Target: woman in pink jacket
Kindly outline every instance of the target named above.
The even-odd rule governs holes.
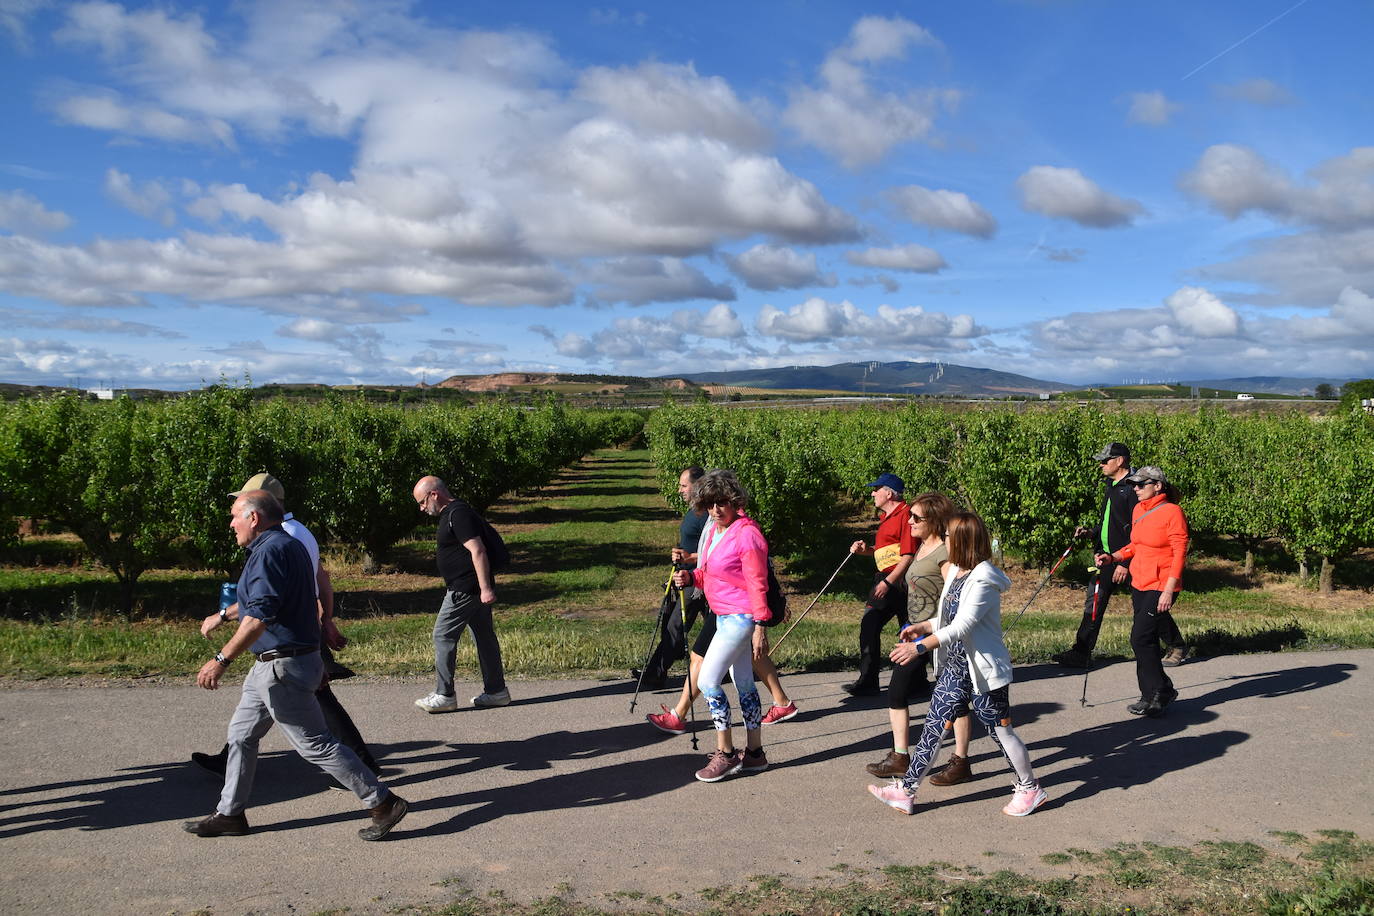
[[[708,513],[712,523],[704,537],[696,569],[676,572],[676,585],[701,587],[717,620],[717,629],[701,664],[698,683],[708,705],[717,734],[717,749],[695,777],[702,782],[715,782],[740,772],[760,772],[769,766],[761,744],[761,707],[753,676],[752,659],[767,653],[766,634],[756,623],[768,619],[767,594],[768,545],[756,523],[744,514],[749,495],[731,470],[711,470],[694,487],[695,507]],[[746,749],[736,751],[730,726],[730,705],[721,684],[727,668],[732,673],[746,730]]]

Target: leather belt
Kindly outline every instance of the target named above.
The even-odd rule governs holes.
[[[315,647],[276,649],[270,650],[257,654],[257,660],[263,662],[270,661],[281,658],[288,658],[302,656],[317,652],[319,647]]]

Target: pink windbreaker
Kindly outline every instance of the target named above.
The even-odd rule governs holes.
[[[742,514],[729,527],[721,539],[694,571],[694,584],[703,590],[712,611],[717,615],[744,614],[750,616],[757,622],[766,620],[769,615],[766,598],[768,546],[757,523]]]

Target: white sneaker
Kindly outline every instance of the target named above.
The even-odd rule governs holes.
[[[429,713],[455,712],[458,707],[455,696],[447,696],[437,693],[432,693],[415,701],[415,705]]]
[[[471,701],[473,706],[479,708],[492,708],[508,706],[511,702],[511,698],[508,689],[504,689],[496,693],[483,693],[477,696],[473,697]]]

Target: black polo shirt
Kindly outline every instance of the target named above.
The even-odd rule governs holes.
[[[437,550],[437,563],[439,574],[444,580],[449,590],[469,594],[476,594],[479,590],[479,584],[470,551],[464,546],[467,541],[482,537],[477,513],[462,500],[455,499],[438,515]]]

